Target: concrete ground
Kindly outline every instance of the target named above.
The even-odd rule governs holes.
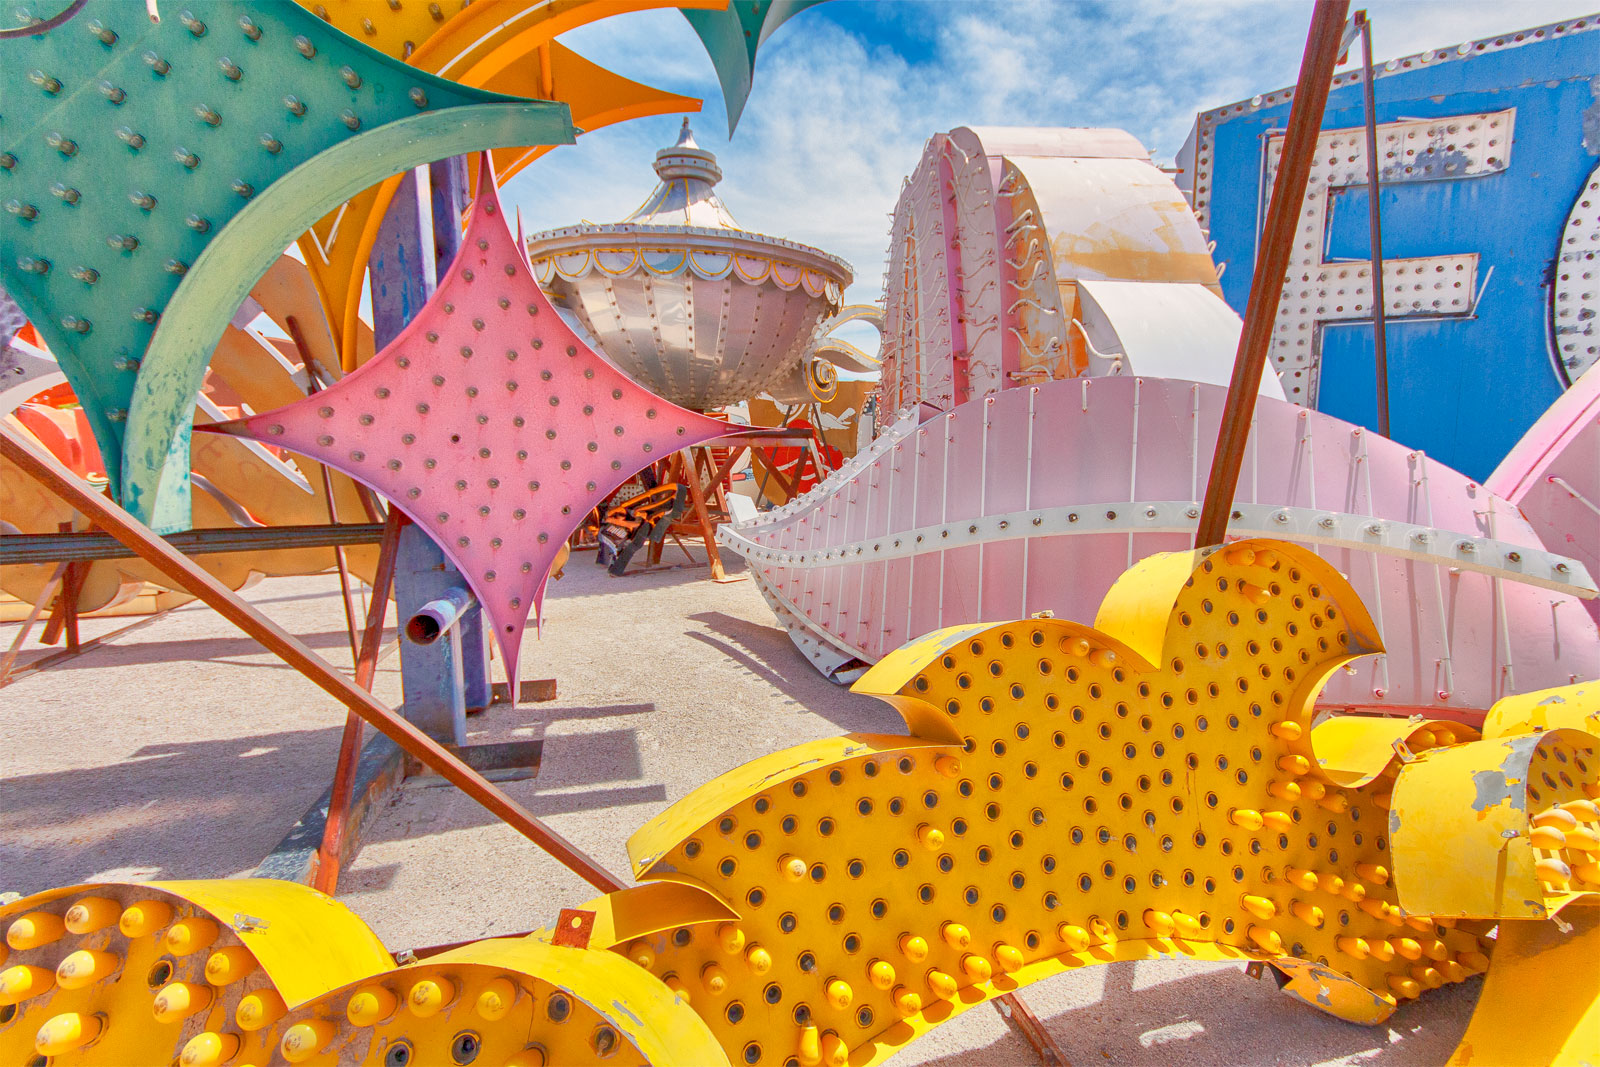
[[[330,780],[344,714],[329,698],[203,606],[188,606],[64,663],[0,689],[0,890],[27,892],[94,878],[184,878],[226,876],[251,871]],[[542,729],[547,739],[539,778],[506,785],[511,796],[614,872],[628,871],[624,841],[637,826],[697,785],[763,752],[847,731],[904,732],[890,708],[825,682],[790,644],[751,582],[712,584],[701,567],[611,579],[582,554],[550,590],[544,639],[528,638],[522,654],[526,676],[558,678],[558,701],[493,711],[472,721],[477,741]],[[1074,1064],[1417,1064],[1443,1063],[1466,1028],[1482,979],[1428,994],[1374,1029],[1340,1023],[1278,993],[1270,980],[1250,981],[1237,965],[1140,961],[1070,973],[1029,988],[1023,994]],[[345,874],[340,893],[393,948],[525,931],[592,895],[589,888],[449,786],[413,778],[368,825],[364,850]],[[334,577],[320,576],[264,580],[245,596],[340,667],[351,663]],[[1037,1060],[991,1009],[962,1014],[891,1061],[895,1064],[1029,1064]],[[375,692],[391,704],[399,698],[398,659],[392,656],[379,669]],[[85,638],[128,624],[112,619],[85,622]],[[9,647],[17,625],[0,625],[0,648]],[[29,646],[22,662],[51,651]]]

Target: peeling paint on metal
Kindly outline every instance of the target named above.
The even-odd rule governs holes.
[[[1483,812],[1489,808],[1508,801],[1514,801],[1512,785],[1501,770],[1489,769],[1473,773],[1473,782],[1475,789],[1475,796],[1471,803],[1473,810]]]

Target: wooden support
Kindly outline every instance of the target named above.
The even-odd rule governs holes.
[[[306,646],[174,549],[130,514],[77,479],[52,457],[0,424],[0,453],[130,548],[181,587],[197,597],[406,750],[590,884],[607,893],[621,888],[625,884],[412,724],[376,700]]]
[[[1345,23],[1349,0],[1317,0],[1293,97],[1284,144],[1254,270],[1249,297],[1195,541],[1196,547],[1221,544],[1225,538],[1284,281]],[[1374,284],[1375,299],[1382,300],[1382,286]]]
[[[362,743],[362,718],[352,711],[348,714],[342,735],[323,835],[311,881],[313,887],[331,896],[337,892],[347,832],[347,822]],[[401,531],[408,521],[398,508],[389,508],[360,648],[355,662],[355,684],[370,694],[381,650],[385,616],[391,594]]]

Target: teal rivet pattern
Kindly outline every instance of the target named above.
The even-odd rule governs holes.
[[[348,167],[299,168],[343,144],[425,115],[448,112],[477,127],[475,148],[572,142],[568,109],[471,89],[406,66],[333,29],[295,3],[225,0],[162,1],[160,23],[150,22],[143,3],[91,0],[65,22],[41,34],[0,39],[0,69],[8,70],[0,127],[0,279],[55,353],[86,411],[119,498],[131,502],[122,478],[124,434],[146,350],[168,325],[168,304],[184,282],[211,283],[186,274],[207,248],[222,240],[232,219],[280,181],[297,172],[361,188],[387,176],[395,159],[433,159],[422,146],[352,154]],[[62,13],[68,0],[0,0],[0,28],[18,27]],[[182,516],[168,515],[169,528],[187,526],[186,466],[170,486],[182,497]],[[192,390],[155,406],[188,420],[194,397]],[[187,433],[174,434],[160,448],[177,460],[187,461]],[[494,127],[466,120],[474,109],[490,104],[496,115]],[[247,265],[211,259],[209,271],[225,274]],[[228,291],[252,284],[254,276],[221,284]],[[291,203],[324,199],[306,188]],[[214,327],[213,346],[232,309]]]

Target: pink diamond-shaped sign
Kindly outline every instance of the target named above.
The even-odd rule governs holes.
[[[330,388],[273,412],[197,428],[246,436],[305,455],[374,487],[434,538],[467,579],[491,620],[515,690],[519,644],[530,609],[538,608],[555,554],[592,508],[641,468],[684,448],[743,429],[675,406],[631,381],[578,338],[552,308],[506,224],[489,161],[480,161],[478,194],[460,253],[427,305],[387,348]]]

